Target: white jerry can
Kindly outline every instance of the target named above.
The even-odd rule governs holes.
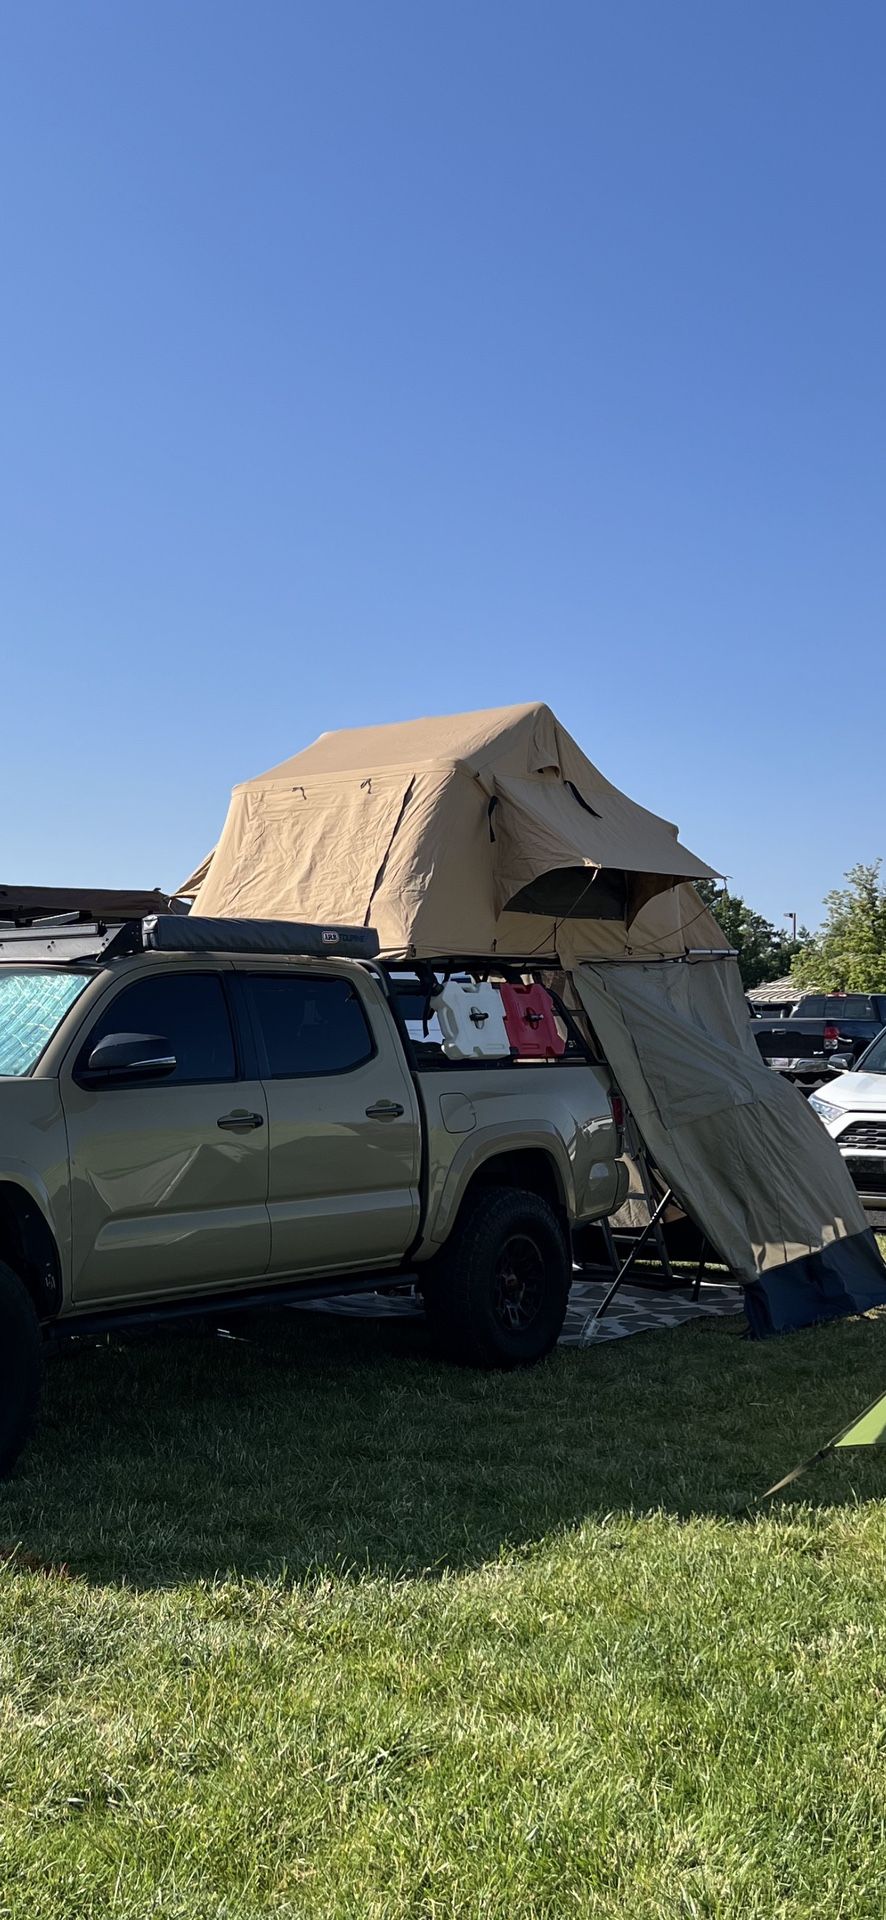
[[[437,1016],[443,1037],[443,1052],[450,1059],[491,1058],[508,1058],[511,1050],[505,1025],[502,1001],[497,989],[488,983],[450,979],[430,1001],[431,1011]]]

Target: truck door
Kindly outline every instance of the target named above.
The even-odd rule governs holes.
[[[421,1126],[417,1097],[396,1032],[384,1006],[373,1003],[374,989],[354,975],[250,965],[236,969],[250,1011],[268,1107],[270,1142],[269,1208],[271,1219],[271,1273],[278,1275],[355,1270],[398,1261],[410,1246],[418,1227]]]
[[[260,1079],[244,1079],[221,974],[190,969],[146,974],[103,1000],[86,1035],[79,1038],[60,1076],[68,1136],[72,1194],[73,1294],[78,1305],[211,1289],[263,1277],[270,1253],[270,1224],[267,1210],[268,1130],[264,1090]],[[129,1040],[149,1035],[175,1064],[159,1078],[91,1075],[88,1062],[100,1040]]]

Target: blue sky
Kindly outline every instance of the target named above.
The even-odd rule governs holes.
[[[886,136],[883,109],[886,9],[870,1],[648,0],[531,0],[333,0],[128,0],[9,0],[0,27],[2,457],[0,463],[3,881],[174,885],[215,840],[232,784],[290,754],[326,727],[546,698],[608,776],[681,825],[684,838],[772,918],[794,907],[809,921],[848,864],[886,852],[881,711],[886,603]]]

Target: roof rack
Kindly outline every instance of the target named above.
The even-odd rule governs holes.
[[[363,961],[375,959],[380,949],[375,929],[271,920],[226,919],[156,914],[126,923],[101,954],[103,961],[149,951],[169,953],[212,952],[216,953],[286,955],[315,958],[341,957]]]
[[[186,905],[160,889],[138,891],[101,888],[64,888],[0,885],[0,921],[19,927],[28,927],[46,923],[50,925],[72,924],[119,925],[134,918],[162,912],[187,913]]]

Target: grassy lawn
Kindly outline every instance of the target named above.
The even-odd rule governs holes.
[[[249,1345],[192,1333],[68,1350],[51,1359],[44,1426],[14,1481],[0,1491],[0,1701],[0,1914],[36,1920],[116,1915],[248,1920],[270,1917],[628,1916],[633,1920],[877,1917],[886,1911],[886,1451],[846,1453],[817,1468],[768,1513],[748,1518],[742,1504],[886,1387],[886,1316],[751,1345],[736,1322],[706,1323],[557,1356],[533,1375],[483,1377],[431,1365],[419,1324],[348,1322],[281,1313],[248,1323]]]

